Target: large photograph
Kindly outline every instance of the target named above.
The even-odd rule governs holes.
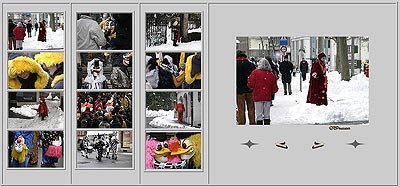
[[[369,37],[360,36],[279,36],[279,37],[262,36],[258,37],[237,37],[236,44],[236,120],[238,125],[335,125],[364,125],[369,124]]]
[[[8,12],[8,50],[64,50],[64,33],[65,27],[64,22],[65,18],[63,13],[51,12]]]
[[[202,28],[201,17],[201,13],[146,13],[146,51],[172,51],[176,52],[185,51],[201,51],[202,47],[201,38]]]

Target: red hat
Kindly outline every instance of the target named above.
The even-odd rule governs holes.
[[[319,55],[318,53],[318,59],[320,59],[324,57],[326,57],[326,56],[322,51]]]

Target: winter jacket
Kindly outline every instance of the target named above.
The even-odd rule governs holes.
[[[303,72],[307,72],[308,70],[308,62],[304,60],[300,62],[300,71]]]
[[[30,32],[32,29],[33,25],[30,23],[29,22],[26,26],[27,31]]]
[[[15,37],[14,33],[13,32],[14,28],[16,28],[16,24],[15,24],[11,21],[12,22],[8,22],[8,37]]]
[[[238,58],[236,64],[237,62],[236,72],[237,70],[236,77],[236,92],[237,94],[250,93],[253,91],[247,87],[247,82],[248,78],[252,72],[252,71],[256,69],[255,65],[249,61],[248,62],[247,58]]]
[[[318,59],[312,64],[312,68],[310,72],[310,80],[309,89],[307,97],[307,103],[310,103],[320,105],[327,105],[327,90],[328,82],[326,74],[326,68],[325,63]],[[317,74],[316,78],[312,77],[313,72]]]
[[[92,20],[92,18],[84,15],[80,17],[80,18],[77,22],[76,31],[77,29],[77,49],[80,50],[99,50],[101,46],[105,46],[106,44],[106,39],[104,36],[104,34],[99,26],[96,21]]]
[[[272,99],[272,94],[277,92],[278,88],[277,84],[276,77],[272,72],[264,70],[259,69],[255,69],[250,75],[248,79],[247,87],[253,89],[253,99],[255,102],[262,101],[271,101]]]
[[[293,68],[294,68],[292,62],[288,61],[284,61],[280,63],[279,70],[282,75],[282,82],[285,83],[291,83]]]
[[[22,27],[15,27],[13,31],[14,36],[15,34],[15,39],[18,40],[24,40],[25,35],[26,36],[25,32],[25,28],[21,26]]]
[[[40,103],[38,108],[39,116],[47,117],[48,115],[48,108],[46,103],[44,102],[42,103]]]
[[[51,80],[49,76],[36,61],[28,57],[21,56],[8,61],[8,84],[9,88],[14,89],[41,89],[50,88]],[[28,79],[24,80],[18,77],[18,73],[19,74],[28,70],[31,74]]]
[[[38,37],[38,41],[46,42],[46,26],[44,22],[41,22],[40,24]]]

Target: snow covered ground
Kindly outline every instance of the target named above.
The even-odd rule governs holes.
[[[172,32],[171,34],[171,29],[167,29],[167,42],[168,43],[157,46],[146,47],[146,51],[149,52],[174,52],[193,51],[197,51],[197,52],[201,51],[202,47],[202,45],[201,41],[194,41],[186,43],[181,43],[177,42],[178,46],[173,46],[173,42],[171,38]],[[201,28],[198,29],[188,30],[188,32],[201,32]]]
[[[64,112],[59,108],[60,102],[59,100],[46,100],[46,103],[49,110],[48,116],[42,121],[39,116],[37,111],[38,105],[24,105],[18,108],[11,107],[10,110],[21,115],[32,118],[34,119],[30,119],[10,118],[8,120],[8,128],[13,129],[23,128],[26,129],[64,129]]]
[[[150,118],[148,117],[154,118],[153,120],[149,122],[149,125],[152,127],[161,128],[165,128],[184,129],[196,129],[195,127],[191,127],[184,124],[182,124],[178,123],[177,118],[174,118],[174,111],[172,110],[168,111],[160,110],[161,111],[146,110],[146,118]]]
[[[369,116],[369,79],[363,74],[359,74],[352,77],[350,81],[342,81],[339,72],[330,72],[328,75],[328,89],[327,93],[328,97],[328,106],[317,106],[306,102],[309,84],[309,72],[307,75],[307,80],[302,82],[302,92],[300,92],[300,86],[299,73],[297,73],[296,77],[292,77],[292,95],[283,95],[284,90],[281,80],[278,80],[278,84],[279,90],[273,102],[274,106],[271,107],[271,125],[297,125],[308,124],[306,125],[337,123],[343,124],[355,122],[363,122],[363,124],[368,124]]]
[[[28,35],[27,32],[23,43],[23,49],[26,50],[46,49],[63,49],[64,47],[64,30],[60,29],[56,30],[56,32],[53,32],[51,28],[47,28],[46,42],[42,42],[37,40],[38,38],[38,33],[40,32],[36,32],[36,37],[34,34],[34,29],[32,32],[32,37],[28,39]]]

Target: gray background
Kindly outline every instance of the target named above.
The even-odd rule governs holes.
[[[244,3],[240,0],[198,0],[191,2],[199,4],[178,5],[174,3],[187,3],[187,0],[175,0],[167,2],[155,0],[141,1],[119,0],[115,3],[133,3],[135,26],[140,23],[141,28],[134,27],[135,31],[134,55],[135,61],[144,62],[144,16],[144,10],[173,11],[203,11],[203,57],[205,64],[203,75],[204,116],[203,135],[204,141],[203,172],[144,172],[144,127],[144,95],[144,68],[141,62],[135,74],[135,99],[141,101],[135,103],[134,158],[135,169],[114,171],[80,170],[73,171],[75,147],[71,118],[66,118],[65,138],[71,141],[66,140],[65,170],[6,170],[4,165],[6,152],[2,154],[2,185],[19,184],[122,184],[225,184],[304,185],[396,185],[398,172],[397,151],[398,79],[399,67],[397,63],[398,21],[398,1],[385,1],[386,4],[335,4],[324,5],[315,0],[305,2],[318,4],[300,4],[296,1],[283,1],[290,4],[252,4],[248,5],[242,4],[230,5],[217,3]],[[302,126],[239,127],[235,125],[235,44],[236,36],[256,35],[283,35],[353,35],[370,37],[370,55],[371,63],[370,80],[370,126],[352,127],[352,131],[330,131],[328,127]],[[114,3],[107,0],[86,1],[85,0],[57,1],[65,4],[56,6],[43,4],[34,6],[26,4],[15,5],[13,9],[50,11],[54,10],[66,12],[66,44],[66,63],[77,54],[72,51],[74,40],[71,36],[72,10],[71,2],[80,7],[91,7],[96,9],[94,4],[84,5],[78,3]],[[6,4],[2,4],[2,60],[2,93],[7,90],[6,77],[6,50],[7,33],[5,29],[6,18]],[[2,152],[6,149],[6,101],[3,93]],[[65,82],[66,103],[75,103],[67,95],[72,93],[73,83]],[[279,140],[285,140],[289,146],[288,150],[277,149],[274,145]],[[345,144],[355,139],[366,144],[355,149]],[[324,148],[316,150],[310,148],[315,140],[326,142]],[[260,143],[250,149],[239,144],[250,140]],[[20,0],[25,3],[49,3],[54,2],[49,0],[34,1]],[[72,67],[67,65],[65,74],[72,76]],[[71,116],[71,105],[66,105],[66,116]],[[125,4],[117,4],[115,11],[124,10]],[[100,9],[114,11],[114,7],[107,5]],[[367,2],[380,3],[380,1],[351,1],[355,3]],[[299,19],[287,25],[284,20]],[[2,0],[2,3],[16,3],[12,0]],[[104,181],[111,176],[116,178],[110,182]],[[356,16],[364,16],[363,21],[356,19]],[[301,24],[300,18],[306,20],[307,24]],[[253,0],[252,2],[265,3],[261,0]],[[350,18],[356,21],[344,22]],[[168,5],[158,3],[172,3]],[[144,3],[155,3],[150,5]]]

